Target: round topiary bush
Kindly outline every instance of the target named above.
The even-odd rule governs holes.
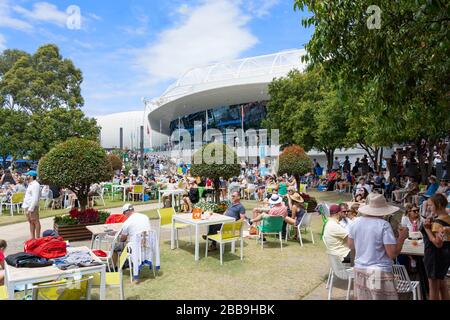
[[[77,138],[72,138],[56,146],[46,155],[39,161],[38,174],[42,183],[70,189],[76,194],[80,203],[80,207],[82,211],[86,208],[88,200],[88,194],[91,184],[112,180],[113,172],[111,164],[104,149],[95,141]]]
[[[219,192],[220,188],[220,177],[227,179],[239,175],[241,166],[240,166],[237,155],[234,150],[224,144],[218,143],[210,143],[212,144],[205,145],[195,153],[193,157],[190,171],[193,176],[207,177],[214,181],[214,185],[216,197],[214,198],[217,204],[220,200],[220,196]]]
[[[297,145],[291,145],[283,150],[279,157],[278,172],[279,175],[287,174],[292,175],[296,178],[298,191],[299,190],[300,176],[304,175],[311,171],[312,166],[312,162],[311,160],[304,150],[304,149]]]
[[[109,154],[108,153],[108,158],[111,163],[112,167],[112,168],[114,171],[119,170],[121,170],[123,166],[123,163],[120,157],[117,155],[113,153]]]

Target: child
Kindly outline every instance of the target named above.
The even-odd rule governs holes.
[[[5,261],[5,257],[4,252],[6,250],[7,244],[5,240],[0,240],[0,268],[1,266],[0,275],[0,286],[3,286],[4,284],[4,271],[5,267],[4,265]]]

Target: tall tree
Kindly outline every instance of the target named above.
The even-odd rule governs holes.
[[[100,127],[98,127],[95,119],[86,117],[80,109],[74,109],[70,110],[63,108],[55,108],[48,111],[35,113],[31,115],[29,125],[24,135],[24,139],[30,150],[29,156],[31,159],[38,160],[52,148],[58,144],[70,138],[75,137],[83,138],[91,140],[98,140],[100,132]]]
[[[8,156],[18,158],[26,154],[28,147],[23,138],[28,122],[28,115],[19,111],[8,109],[0,109],[0,155],[3,159],[2,167],[6,167],[6,160]]]
[[[81,95],[81,90],[80,86],[83,79],[81,71],[75,67],[71,60],[62,57],[56,45],[48,44],[39,48],[36,53],[31,56],[18,51],[8,51],[3,54],[4,63],[1,63],[2,59],[0,58],[1,71],[3,75],[0,80],[0,93],[2,106],[26,111],[30,113],[53,109],[63,107],[69,109],[79,108],[83,106],[84,101]]]
[[[450,66],[450,30],[450,2],[438,0],[401,0],[397,1],[385,0],[326,1],[304,0],[295,0],[295,10],[306,7],[314,14],[302,21],[304,26],[314,25],[315,30],[312,38],[306,46],[308,54],[307,59],[310,63],[322,65],[336,77],[342,77],[346,86],[358,91],[363,95],[369,90],[373,100],[378,103],[365,105],[365,111],[377,117],[380,132],[393,133],[397,136],[397,143],[415,142],[418,149],[426,145],[428,150],[428,159],[424,158],[427,153],[418,152],[423,175],[429,175],[431,168],[432,151],[439,139],[449,134],[450,128],[449,106]]]

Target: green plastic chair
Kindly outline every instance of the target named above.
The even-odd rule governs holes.
[[[204,193],[205,189],[204,187],[198,187],[199,197],[200,198],[202,198]]]
[[[263,237],[264,239],[264,234],[278,234],[280,241],[281,249],[282,251],[282,241],[283,243],[282,235],[284,218],[280,216],[265,216],[262,221],[262,223],[259,227],[258,225],[257,228],[259,232],[259,238],[261,242],[261,247],[263,250],[263,243],[264,245]]]
[[[324,215],[322,213],[321,218],[322,216],[322,222],[323,224],[321,234],[321,241],[323,238],[324,230],[326,225],[328,221],[328,218]]]

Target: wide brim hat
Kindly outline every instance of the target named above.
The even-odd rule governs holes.
[[[304,200],[299,193],[295,193],[291,196],[290,197],[291,200],[296,202],[299,203],[304,203]]]
[[[368,198],[368,204],[360,206],[358,209],[358,212],[364,215],[381,217],[394,214],[395,212],[399,211],[399,208],[394,206],[388,205],[388,204],[384,196],[380,194],[370,194]]]
[[[277,195],[278,194],[274,194],[274,196],[273,194],[269,201],[269,204],[274,205],[279,204],[283,201],[282,197]]]

